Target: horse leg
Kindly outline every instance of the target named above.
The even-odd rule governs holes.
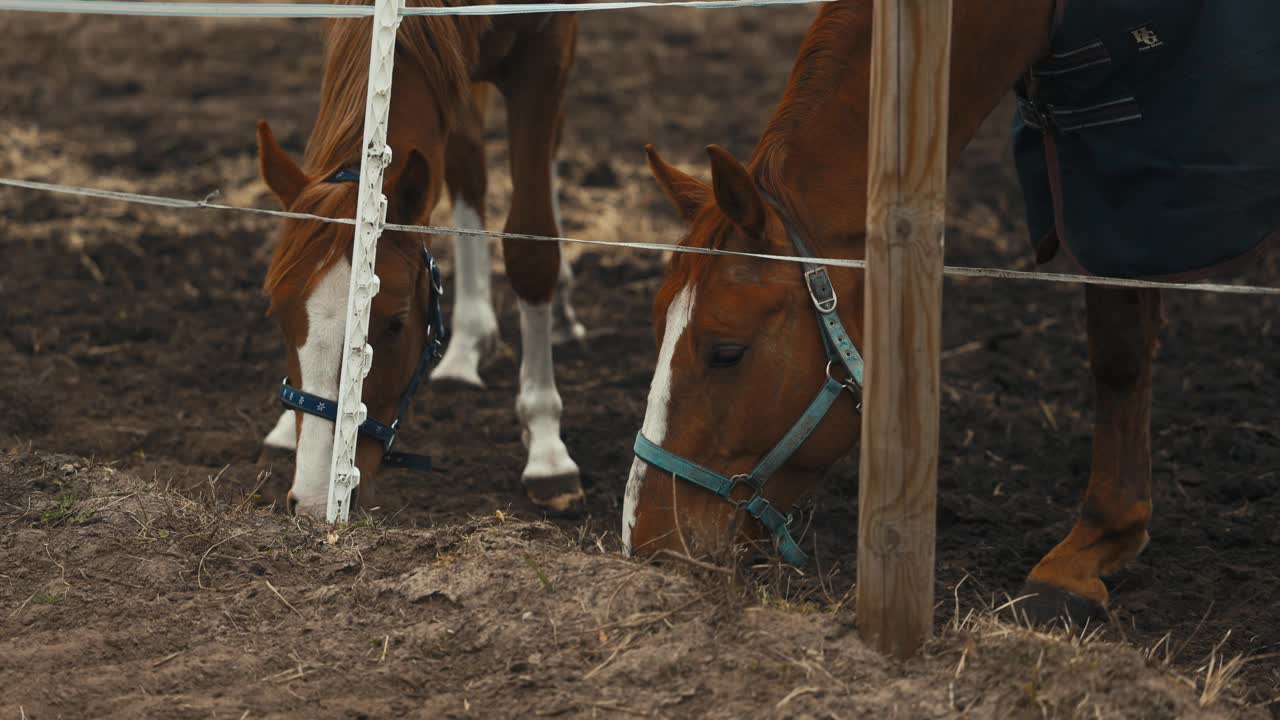
[[[455,272],[455,301],[451,317],[452,333],[444,356],[431,375],[433,381],[453,382],[483,388],[484,384],[479,374],[480,361],[497,345],[498,327],[491,294],[490,244],[486,237],[455,234],[453,239]],[[448,141],[445,162],[446,180],[451,196],[454,224],[461,229],[483,230],[485,225],[485,199],[487,184],[484,141],[484,120],[489,98],[489,85],[476,83],[473,87],[473,96],[469,114],[459,120]]]
[[[582,341],[586,334],[585,327],[578,319],[572,303],[572,294],[575,286],[575,282],[572,264],[566,253],[561,251],[559,273],[554,301],[553,344],[560,344],[571,341]],[[552,207],[557,227],[562,227],[558,188],[559,182],[557,163],[552,160],[551,187]],[[563,116],[557,126],[555,151],[558,151],[563,129]]]
[[[263,444],[265,448],[293,451],[296,450],[296,442],[297,424],[295,411],[291,410],[283,411],[276,424],[264,439]]]
[[[521,481],[530,500],[554,513],[578,509],[584,499],[578,470],[559,434],[563,405],[555,383],[552,350],[553,297],[561,266],[560,248],[554,242],[504,239],[503,247],[507,276],[519,300],[522,349],[519,392],[515,405],[528,455]],[[523,36],[509,59],[499,84],[507,100],[513,192],[506,230],[515,233],[557,236],[559,232],[552,191],[552,164],[565,84],[572,61],[576,22],[572,17],[554,16],[538,33]]]
[[[1035,594],[1021,606],[1034,621],[1045,622],[1064,615],[1075,621],[1105,618],[1108,592],[1101,578],[1120,569],[1142,551],[1148,540],[1147,528],[1152,512],[1150,434],[1153,357],[1163,319],[1159,291],[1107,288],[1091,285],[1086,288],[1087,326],[1095,412],[1091,475],[1080,515],[1071,532],[1031,571],[1023,594]]]

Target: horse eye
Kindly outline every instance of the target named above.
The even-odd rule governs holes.
[[[404,319],[398,316],[390,319],[387,324],[386,329],[386,333],[391,336],[396,336],[400,334],[404,327]]]
[[[724,368],[736,366],[742,359],[745,354],[746,346],[734,344],[718,344],[713,347],[707,361],[709,367],[716,368]]]

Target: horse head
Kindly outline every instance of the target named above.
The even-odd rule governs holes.
[[[287,354],[288,376],[283,399],[296,410],[296,468],[288,499],[289,510],[322,514],[326,501],[335,430],[331,419],[338,394],[344,347],[354,227],[288,217],[281,222],[278,241],[265,284],[272,314],[281,329]],[[425,370],[425,362],[435,350],[431,344],[440,341],[438,274],[431,261],[426,236],[387,230],[379,240],[375,268],[380,288],[371,303],[368,337],[374,357],[361,394],[371,422],[362,427],[355,458],[362,484],[372,480],[389,455],[395,428]],[[287,211],[330,217],[354,217],[358,198],[358,169],[327,168],[316,174],[305,173],[278,144],[265,121],[258,132],[261,176]],[[389,167],[384,182],[388,223],[415,224],[434,203],[441,184],[438,173],[419,150],[411,149]]]
[[[797,499],[814,487],[824,471],[850,450],[859,425],[852,389],[861,379],[861,358],[857,358],[856,379],[829,350],[821,323],[835,316],[837,325],[861,328],[861,278],[852,270],[812,274],[796,264],[743,257],[676,254],[656,300],[652,317],[660,351],[624,500],[623,541],[629,552],[648,555],[661,550],[702,554],[741,540],[773,534],[785,556],[803,557],[786,530],[787,514]],[[649,147],[649,163],[659,184],[690,227],[682,245],[758,254],[795,255],[803,244],[779,188],[764,189],[762,180],[718,146],[709,146],[712,184],[705,184],[666,163]],[[851,349],[861,338],[844,336]],[[819,275],[827,285],[814,292]]]

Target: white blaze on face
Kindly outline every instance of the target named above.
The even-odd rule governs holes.
[[[306,303],[308,325],[306,341],[298,350],[301,390],[314,396],[336,400],[339,388],[350,272],[350,263],[344,258],[334,265],[315,286]],[[298,502],[297,511],[323,516],[326,508],[335,428],[333,422],[308,414],[303,414],[297,445],[295,474],[291,495]]]
[[[694,287],[690,285],[685,287],[677,294],[668,307],[664,334],[648,398],[646,413],[641,431],[645,437],[655,444],[662,445],[667,431],[668,413],[671,391],[671,369],[675,350],[691,318],[695,300]],[[622,535],[624,553],[631,555],[631,534],[636,522],[637,506],[647,465],[637,457],[633,461],[624,496]]]

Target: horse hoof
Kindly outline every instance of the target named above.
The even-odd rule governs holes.
[[[262,444],[264,454],[269,450],[285,451],[292,454],[296,448],[296,426],[295,411],[287,410],[282,412],[273,428],[265,437]]]
[[[529,500],[549,513],[560,516],[573,517],[580,515],[585,508],[585,496],[577,473],[535,478],[525,478],[522,482]]]
[[[1021,594],[1026,598],[1016,605],[1020,613],[1025,615],[1036,627],[1061,622],[1077,625],[1105,623],[1109,617],[1107,610],[1103,604],[1049,584],[1029,579],[1023,587]]]
[[[293,448],[270,444],[264,442],[260,449],[257,461],[259,465],[291,461],[295,460],[296,450]]]
[[[552,345],[558,347],[567,344],[574,343],[585,345],[587,333],[585,327],[580,323],[573,323],[570,327],[558,326],[552,330]]]
[[[501,347],[498,335],[495,331],[476,337],[465,337],[459,336],[454,338],[444,356],[430,374],[430,381],[436,385],[484,390],[486,386],[479,373],[479,368],[485,358],[491,358],[499,354]]]
[[[435,375],[433,374],[430,379],[433,387],[444,389],[455,389],[486,390],[486,385],[478,374],[471,375],[459,374],[453,374]]]

